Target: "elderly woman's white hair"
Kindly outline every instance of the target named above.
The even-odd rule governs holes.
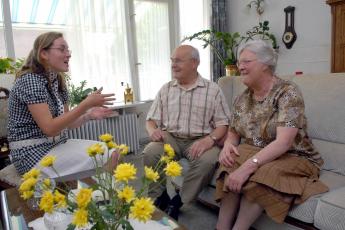
[[[274,73],[276,68],[278,56],[274,49],[264,41],[262,40],[251,40],[241,45],[238,50],[238,58],[244,49],[248,50],[256,54],[257,58],[257,61],[267,65],[271,69],[272,73]]]

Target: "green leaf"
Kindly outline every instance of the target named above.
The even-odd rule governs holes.
[[[72,224],[69,224],[66,230],[74,230],[76,226]]]
[[[90,93],[94,91],[92,88],[86,88],[87,82],[88,81],[84,80],[82,81],[81,81],[79,86],[76,86],[72,83],[70,83],[68,89],[70,97],[69,100],[70,106],[72,106],[77,105],[87,97]]]

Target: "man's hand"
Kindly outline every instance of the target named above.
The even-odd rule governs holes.
[[[164,131],[160,130],[162,129],[157,128],[155,129],[150,133],[149,134],[150,137],[152,141],[157,142],[163,141],[164,139]]]
[[[193,160],[199,157],[206,151],[211,148],[214,144],[214,140],[213,140],[208,136],[194,142],[189,148],[187,151],[189,156],[189,159]]]
[[[239,153],[237,147],[230,143],[228,143],[226,142],[223,148],[220,153],[219,158],[219,162],[226,167],[232,167],[235,161],[234,162],[235,153],[238,157],[239,155]]]

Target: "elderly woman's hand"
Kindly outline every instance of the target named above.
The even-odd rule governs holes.
[[[231,191],[236,193],[240,193],[243,185],[248,179],[251,174],[251,171],[244,167],[240,167],[229,175],[225,183],[226,183],[227,188]]]
[[[236,193],[240,193],[243,185],[248,179],[250,175],[256,171],[258,167],[258,165],[254,163],[250,160],[245,161],[240,167],[230,174],[225,182],[225,184],[229,190]]]
[[[238,157],[239,155],[239,153],[237,147],[230,143],[225,143],[224,147],[223,148],[220,153],[219,158],[219,162],[226,167],[232,167],[235,161],[234,160],[235,153]]]

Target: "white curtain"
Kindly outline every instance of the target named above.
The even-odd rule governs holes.
[[[70,2],[70,10],[68,16],[68,28],[66,34],[66,38],[72,51],[72,57],[70,63],[71,68],[70,70],[72,82],[77,84],[83,80],[87,80],[87,87],[103,87],[103,93],[115,93],[118,102],[123,100],[123,89],[120,82],[131,84],[130,79],[130,75],[127,46],[126,28],[125,23],[124,0],[74,0]]]
[[[210,28],[210,0],[179,0],[180,24],[180,30],[181,40],[184,38],[193,34]],[[204,78],[211,80],[210,49],[208,46],[205,50],[203,47],[203,42],[196,40],[186,41],[185,40],[184,44],[189,44],[193,46],[199,50],[200,56],[200,63],[198,71]],[[191,14],[190,9],[194,9]]]
[[[170,46],[169,25],[169,6],[167,0],[135,0],[134,3],[135,18],[136,38],[136,43],[138,59],[138,80],[140,88],[140,97],[142,100],[153,99],[162,85],[171,80],[170,61],[170,56],[171,50]]]

